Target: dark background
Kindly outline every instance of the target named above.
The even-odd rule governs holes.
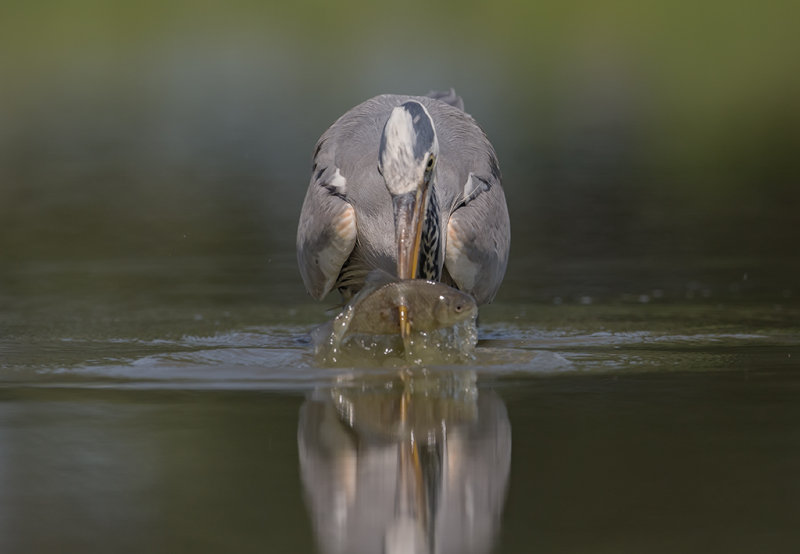
[[[350,106],[382,92],[419,93],[454,86],[498,149],[514,228],[508,281],[499,298],[550,300],[552,284],[575,280],[597,289],[632,280],[683,299],[693,283],[722,268],[724,282],[760,278],[760,293],[782,298],[793,293],[797,275],[800,121],[800,43],[794,23],[798,12],[790,1],[754,5],[747,2],[500,2],[492,4],[465,2],[387,4],[306,2],[288,4],[252,2],[3,2],[0,21],[0,267],[19,268],[19,262],[179,259],[196,256],[245,257],[264,261],[263,275],[254,271],[242,281],[268,284],[267,259],[292,265],[294,233],[316,138]],[[582,263],[612,263],[610,274],[586,275]],[[293,268],[279,277],[293,282],[299,299],[303,292]],[[22,287],[21,278],[6,278],[5,286]],[[107,279],[103,286],[123,288]]]

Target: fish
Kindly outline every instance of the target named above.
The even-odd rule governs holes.
[[[388,363],[399,354],[418,363],[448,363],[469,358],[477,343],[477,303],[471,295],[442,283],[420,279],[399,280],[383,271],[375,270],[368,275],[364,287],[329,321],[313,330],[311,336],[317,358],[324,364],[359,364],[370,358],[380,364]],[[408,337],[401,337],[399,310],[401,306],[405,308],[407,321],[410,325]]]
[[[396,280],[377,286],[368,286],[353,298],[342,313],[344,317],[348,317],[347,334],[400,335],[399,306],[405,306],[407,310],[412,332],[424,332],[450,327],[477,317],[478,310],[476,300],[468,294],[442,283],[420,279]]]

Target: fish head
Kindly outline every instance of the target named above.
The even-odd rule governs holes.
[[[434,301],[434,308],[433,313],[439,327],[447,327],[477,317],[478,310],[476,301],[471,295],[438,282],[437,287],[437,295]]]

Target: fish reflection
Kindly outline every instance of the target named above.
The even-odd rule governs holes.
[[[301,477],[320,550],[331,553],[388,552],[443,553],[489,552],[499,526],[509,473],[511,450],[511,426],[503,403],[494,391],[477,389],[474,374],[462,372],[447,375],[351,382],[313,392],[301,408],[298,438]]]

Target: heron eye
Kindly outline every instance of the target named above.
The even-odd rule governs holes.
[[[431,169],[433,167],[434,161],[434,157],[435,156],[431,155],[428,160],[427,165],[427,169]]]

